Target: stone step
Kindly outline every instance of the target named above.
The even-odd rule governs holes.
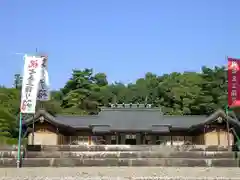
[[[26,158],[182,158],[203,159],[219,159],[226,158],[233,159],[240,158],[240,153],[238,152],[225,152],[227,151],[219,152],[210,152],[198,151],[190,152],[192,151],[186,152],[174,152],[152,151],[99,151],[89,151],[91,152],[84,151],[80,152],[66,151],[54,151],[56,152],[46,151],[36,152],[32,151],[28,151],[25,155]],[[12,152],[12,153],[7,152],[3,153],[2,151],[1,156],[1,157],[6,158],[16,157],[17,154]]]
[[[18,152],[16,151],[0,151],[0,158],[17,158],[17,156]],[[21,151],[21,156],[24,157],[25,156],[25,152],[23,151]]]
[[[17,151],[18,150],[18,146],[14,145],[12,146],[0,146],[0,151]],[[22,146],[21,145],[21,150],[24,150],[26,148]]]
[[[239,180],[240,174],[239,168],[215,168],[197,167],[193,168],[189,167],[133,167],[75,167],[77,168],[69,167],[64,167],[56,168],[52,167],[40,168],[23,168],[19,169],[15,168],[4,168],[0,169],[0,174],[4,175],[0,179],[9,180],[76,180],[80,179],[97,180],[160,180],[221,180]]]
[[[156,145],[61,145],[57,146],[28,146],[27,149],[33,151],[83,151],[158,151],[160,150],[169,152],[170,151],[229,151],[229,147],[217,146],[206,146],[196,145],[176,146]]]
[[[103,166],[101,167],[108,166],[143,166],[152,167],[156,166],[169,167],[239,167],[239,160],[229,159],[193,159],[171,158],[135,158],[129,159],[131,158],[123,158],[119,159],[115,158],[103,158],[91,159],[69,158],[29,158],[27,159],[23,159],[22,163],[22,167],[80,167],[99,166]],[[0,162],[0,167],[16,167],[16,159],[10,158],[12,159],[2,158]]]

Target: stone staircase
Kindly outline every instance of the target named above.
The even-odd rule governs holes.
[[[137,145],[133,146],[123,145],[96,145],[92,146],[80,145],[72,145],[70,146],[39,146],[37,149],[32,147],[27,150],[22,150],[22,154],[23,158],[21,163],[22,167],[73,167],[106,166],[149,166],[182,167],[240,167],[240,152],[229,151],[227,147],[209,146],[182,146],[176,147],[172,146],[146,145]],[[0,148],[0,154],[1,158],[0,163],[0,167],[16,167],[17,151],[17,147],[6,147],[4,148]]]

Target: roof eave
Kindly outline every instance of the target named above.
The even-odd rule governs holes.
[[[73,127],[69,125],[64,124],[57,121],[56,121],[54,117],[44,110],[39,110],[35,115],[35,116],[26,120],[25,119],[25,124],[28,126],[41,120],[38,119],[42,116],[43,116],[45,121],[49,122],[49,123],[54,125],[55,126],[59,128],[69,128],[73,130],[74,130],[74,127]]]
[[[224,121],[228,121],[231,124],[236,124],[239,128],[240,126],[240,122],[236,121],[236,120],[229,116],[227,116],[227,115],[224,111],[220,109],[221,110],[218,110],[208,117],[204,122],[194,125],[189,128],[190,131],[192,131],[198,128],[204,127],[204,126],[209,124],[215,121],[217,121],[215,120],[219,117],[222,117]]]

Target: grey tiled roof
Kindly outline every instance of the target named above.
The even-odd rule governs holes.
[[[102,125],[104,126],[93,126],[92,129],[93,132],[103,132],[101,133],[110,132],[111,131],[111,127],[106,125]]]
[[[169,126],[155,126],[153,125],[151,129],[151,132],[157,132],[155,133],[164,132],[165,133],[170,132]]]
[[[92,128],[92,130],[96,132],[119,131],[148,131],[163,132],[167,132],[172,128],[184,128],[186,129],[203,124],[215,118],[220,115],[225,116],[223,111],[217,111],[209,117],[205,116],[163,116],[159,109],[141,108],[135,109],[123,108],[121,109],[115,108],[111,109],[105,109],[96,116],[65,116],[61,115],[54,117],[42,110],[38,112],[36,118],[42,115],[47,117],[51,121],[58,124],[69,127],[76,128]],[[240,126],[240,123],[234,123]],[[31,120],[28,120],[29,123]]]
[[[96,123],[94,122],[100,118],[97,116],[67,116],[59,115],[55,117],[54,117],[57,121],[67,125],[69,125],[73,127],[75,127],[88,128],[89,126],[90,125]]]
[[[168,124],[169,124],[173,127],[178,128],[189,128],[194,125],[204,122],[206,120],[207,116],[163,116],[163,121],[161,122]]]
[[[160,110],[152,109],[132,110],[126,109],[118,110],[120,109],[116,109],[114,110],[106,110],[101,112],[99,116],[100,118],[98,122],[95,124],[106,124],[111,126],[111,129],[120,131],[123,130],[136,130],[140,131],[145,129],[149,129],[152,125],[153,124],[161,124],[162,116],[159,111]]]

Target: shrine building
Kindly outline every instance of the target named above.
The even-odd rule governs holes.
[[[69,116],[59,115],[53,116],[44,110],[40,110],[36,112],[35,117],[25,120],[27,126],[32,129],[28,134],[28,144],[41,145],[58,145],[81,144],[87,144],[91,145],[96,144],[127,144],[131,145],[150,144],[181,145],[187,144],[202,145],[220,145],[224,146],[233,145],[236,140],[232,128],[239,133],[240,129],[240,122],[232,117],[226,115],[224,111],[218,110],[209,116],[171,116],[163,115],[159,108],[152,108],[151,105],[137,104],[115,104],[108,108],[102,108],[101,112],[97,115],[81,116]]]

